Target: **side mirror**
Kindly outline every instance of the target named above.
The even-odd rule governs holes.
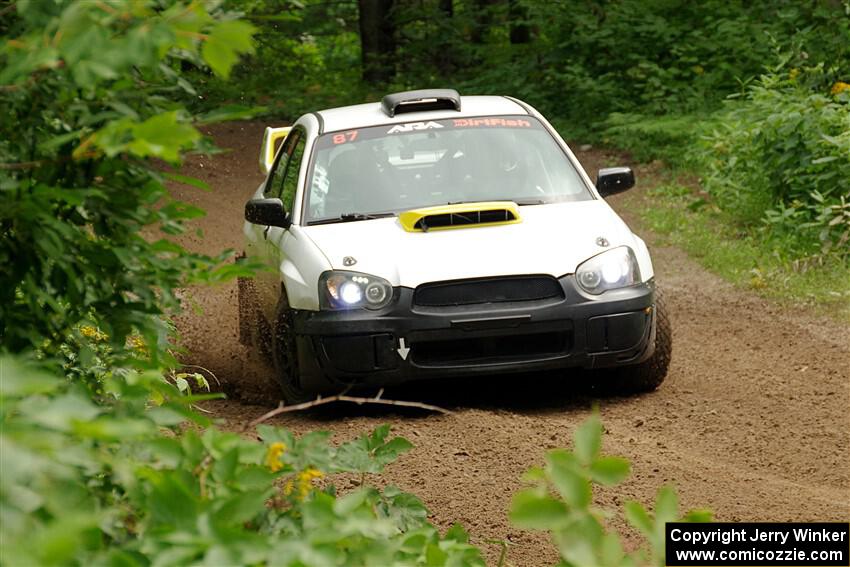
[[[245,219],[252,224],[288,228],[291,224],[290,216],[285,211],[282,201],[277,198],[258,198],[249,200],[246,204],[245,209]]]
[[[604,198],[625,191],[634,186],[635,182],[634,174],[631,168],[627,167],[614,167],[601,169],[597,173],[596,187],[600,195]]]

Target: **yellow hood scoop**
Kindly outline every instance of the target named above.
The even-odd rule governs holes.
[[[409,232],[427,232],[433,230],[442,230],[473,227],[512,224],[521,222],[518,205],[509,201],[489,202],[463,203],[430,207],[411,210],[399,214],[399,220],[403,228]]]

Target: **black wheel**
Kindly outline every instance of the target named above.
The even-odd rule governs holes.
[[[239,277],[237,281],[238,318],[239,343],[245,346],[257,349],[265,361],[271,361],[271,329],[260,309],[257,295],[253,280],[249,278]]]
[[[279,382],[283,399],[286,404],[296,404],[312,400],[316,397],[314,393],[302,387],[298,359],[297,347],[292,322],[292,311],[288,304],[287,298],[283,295],[279,301],[276,318],[272,335],[271,354],[276,376]]]
[[[611,389],[619,393],[635,393],[655,391],[666,378],[672,354],[672,328],[663,295],[660,289],[656,289],[655,315],[656,323],[654,353],[645,361],[636,365],[617,368],[611,370]]]

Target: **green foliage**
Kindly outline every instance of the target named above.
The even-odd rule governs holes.
[[[0,260],[6,268],[0,277],[0,342],[12,352],[36,349],[49,358],[55,356],[80,325],[91,321],[106,332],[117,357],[126,349],[126,338],[135,331],[143,335],[153,364],[166,355],[167,331],[159,316],[179,304],[173,290],[192,281],[217,281],[245,271],[231,264],[222,265],[230,256],[226,253],[214,258],[189,253],[166,237],[183,232],[183,223],[204,214],[200,209],[171,199],[164,183],[166,176],[145,161],[151,157],[177,163],[181,152],[205,147],[189,113],[173,101],[176,92],[194,92],[179,72],[183,64],[208,65],[225,77],[239,54],[251,51],[252,26],[229,20],[203,2],[118,1],[94,2],[68,0],[60,2],[19,2],[1,17],[10,37],[0,49],[3,118],[0,139]]]
[[[850,86],[845,89],[820,65],[813,68],[798,68],[764,75],[751,86],[743,98],[732,103],[698,149],[700,162],[705,171],[704,186],[722,208],[747,226],[762,222],[768,236],[784,241],[789,254],[797,257],[819,252],[834,252],[847,257],[850,252],[850,120]]]
[[[332,447],[328,434],[313,432],[299,438],[280,428],[260,426],[260,442],[209,427],[209,421],[191,410],[190,405],[206,397],[185,395],[155,372],[128,372],[120,379],[105,380],[106,399],[95,404],[84,389],[14,358],[1,358],[0,363],[0,469],[0,538],[5,542],[0,557],[3,564],[240,565],[434,565],[483,566],[478,550],[468,544],[466,533],[457,526],[443,536],[428,522],[422,501],[391,486],[382,491],[363,486],[339,496],[331,480],[337,475],[377,473],[412,446],[401,437],[390,438],[388,426],[353,441]],[[187,418],[195,422],[192,428],[181,427]]]
[[[828,256],[837,257],[839,263],[847,260],[850,249],[850,93],[850,84],[840,80],[843,71],[836,67],[804,66],[805,56],[798,54],[775,55],[781,63],[751,83],[742,94],[730,97],[723,108],[710,114],[656,117],[632,114],[612,114],[606,122],[606,141],[629,150],[640,160],[662,158],[671,165],[698,172],[707,195],[686,203],[692,209],[710,204],[724,213],[723,220],[738,230],[765,241],[763,247],[794,268],[818,266]]]
[[[704,193],[700,194],[689,188],[675,184],[662,184],[648,191],[648,201],[635,205],[647,227],[661,237],[661,243],[680,247],[704,266],[739,286],[777,300],[795,305],[806,304],[845,321],[850,321],[850,264],[837,254],[820,255],[792,260],[788,258],[785,241],[766,237],[760,226],[740,227],[729,214],[706,200]]]
[[[202,45],[202,53],[203,57],[215,74],[224,78],[228,78],[232,67],[237,62],[239,53],[254,53],[252,38],[254,28],[249,23],[242,21],[224,21],[216,24],[210,31],[208,36]]]
[[[377,98],[390,89],[452,86],[466,93],[510,94],[527,100],[549,116],[557,118],[567,135],[598,138],[598,128],[612,112],[645,115],[704,113],[718,108],[726,95],[740,92],[773,58],[777,49],[802,51],[810,61],[824,61],[845,71],[850,63],[847,5],[824,0],[802,4],[793,0],[745,2],[664,0],[623,0],[601,3],[590,0],[571,2],[568,8],[537,0],[426,0],[419,2],[395,1],[389,19],[394,28],[392,53],[386,58],[392,80],[390,85],[362,84],[357,1],[331,2],[316,0],[295,3],[282,0],[227,0],[226,7],[242,11],[260,30],[257,53],[239,73],[239,80],[227,91],[210,82],[214,98],[270,100],[281,117],[293,119],[304,110]]]
[[[357,2],[328,2],[317,0],[294,2],[287,0],[225,0],[222,4],[225,9],[236,11],[261,30],[255,37],[255,52],[236,67],[231,81],[223,82],[200,70],[189,74],[200,87],[201,95],[191,105],[198,109],[218,106],[221,102],[258,103],[269,106],[267,112],[292,121],[301,114],[322,107],[361,103],[366,90],[360,79],[359,37],[357,33]]]
[[[623,481],[629,474],[629,463],[625,459],[600,455],[603,429],[598,414],[594,415],[575,429],[573,451],[558,449],[549,451],[546,456],[546,467],[528,470],[524,479],[534,487],[519,491],[514,497],[510,513],[511,520],[517,525],[528,529],[549,531],[561,557],[561,566],[606,566],[664,565],[664,527],[666,522],[675,521],[705,522],[711,520],[710,512],[694,510],[680,518],[676,493],[669,487],[663,487],[658,492],[652,515],[639,502],[628,501],[624,507],[625,518],[644,538],[644,544],[633,551],[625,552],[620,536],[606,525],[605,520],[611,516],[611,512],[594,507],[592,499],[592,485],[613,486]]]
[[[604,122],[602,134],[604,144],[629,151],[634,160],[642,162],[663,159],[667,164],[680,167],[686,167],[692,165],[690,161],[693,145],[699,141],[700,134],[711,124],[713,115],[689,114],[673,114],[661,116],[627,113],[612,113]]]

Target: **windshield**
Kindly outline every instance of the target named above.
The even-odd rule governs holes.
[[[378,126],[325,134],[317,139],[305,203],[306,223],[338,220],[359,220],[370,216],[450,203],[507,200],[525,204],[586,200],[593,198],[561,148],[538,120],[528,115],[451,119]]]

